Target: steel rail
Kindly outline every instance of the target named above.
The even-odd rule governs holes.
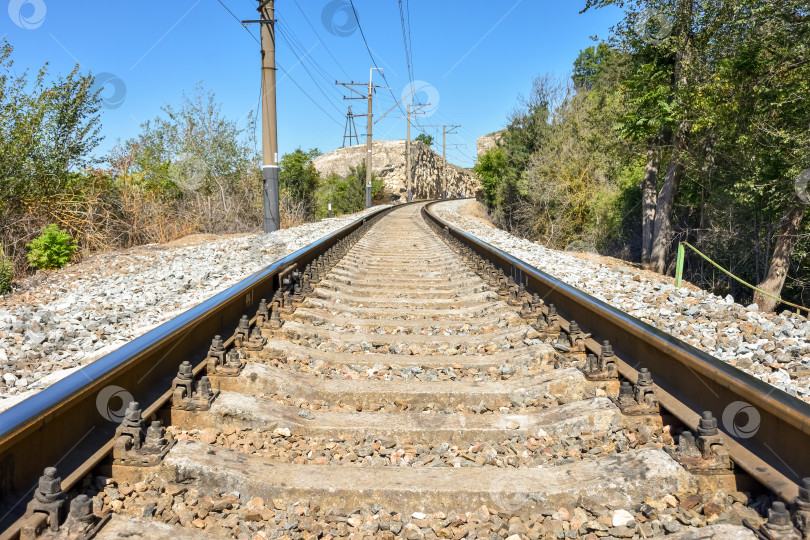
[[[717,419],[733,462],[784,500],[790,502],[796,497],[801,478],[810,476],[810,405],[686,343],[579,290],[471,235],[438,216],[433,210],[434,202],[422,208],[425,216],[533,292],[539,294],[547,304],[553,303],[563,318],[576,321],[583,330],[592,334],[600,340],[609,340],[620,361],[616,364],[621,375],[635,383],[638,368],[649,368],[657,387],[655,392],[662,406],[686,425],[694,429],[702,412],[711,411]],[[741,413],[744,425],[758,416],[759,422],[755,429],[742,433],[735,427],[735,413]],[[589,340],[589,348],[597,354],[602,350],[596,341]]]
[[[122,398],[131,396],[144,407],[144,418],[154,415],[171,394],[167,392],[182,360],[191,360],[199,373],[213,335],[230,337],[243,314],[254,314],[262,298],[270,299],[279,285],[279,273],[294,264],[301,268],[367,222],[387,214],[396,206],[373,212],[281,259],[200,304],[52,385],[0,414],[0,531],[4,531],[21,516],[45,467],[56,466],[63,476],[62,489],[67,491],[109,453],[112,438],[125,406]],[[113,403],[109,403],[110,396],[117,393],[120,399]]]

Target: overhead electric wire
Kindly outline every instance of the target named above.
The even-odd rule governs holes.
[[[315,27],[314,27],[304,11],[299,4],[298,0],[294,0],[297,7],[304,17],[307,23],[313,31],[317,38],[319,39],[326,49],[328,53],[338,67],[343,73],[347,79],[350,78],[346,71],[337,59],[332,53],[329,47],[323,40]]]
[[[277,28],[277,34],[280,35],[298,60],[301,65],[328,103],[334,107],[339,114],[343,114],[341,110],[329,97],[323,89],[321,85],[316,79],[305,63],[304,58],[307,58],[306,53],[302,58],[298,53],[288,37],[286,31],[282,30],[280,24]]]
[[[287,70],[285,70],[277,61],[276,63],[277,68],[281,70],[299,89],[306,96],[327,116],[340,127],[343,127],[343,124],[337,120],[329,113],[301,87],[292,77]]]
[[[257,43],[261,44],[258,38],[242,23],[241,19],[236,16],[227,6],[222,0],[217,0],[219,3],[242,27]]]
[[[303,94],[331,120],[339,126],[343,126],[344,125],[333,117],[310,95],[305,91],[291,75],[288,71],[283,68],[277,61],[276,64],[277,68],[283,72]],[[220,5],[238,22],[259,45],[261,45],[261,43],[246,26],[243,25],[241,20],[224,4],[222,0],[217,0]]]
[[[374,66],[382,76],[385,83],[388,87],[388,89],[395,103],[401,101],[396,98],[391,89],[384,72],[378,66],[369,46],[360,22],[358,14],[355,6],[353,0],[349,0],[351,6],[360,31],[361,36]],[[407,115],[405,111],[402,107],[401,103],[396,104],[403,115]]]
[[[342,99],[342,94],[334,85],[335,78],[323,67],[311,53],[314,47],[307,50],[301,41],[290,28],[288,24],[278,28],[292,41],[287,43],[292,47],[296,46],[301,56],[305,61],[309,61],[316,74],[318,74],[324,82],[326,86],[334,91],[338,99]]]
[[[403,0],[398,0],[404,46],[406,63],[409,76],[411,81],[414,80],[412,60],[412,50],[409,41],[410,30],[407,26],[404,10]]]

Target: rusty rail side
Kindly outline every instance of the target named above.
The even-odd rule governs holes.
[[[74,473],[108,447],[120,419],[115,415],[126,406],[122,399],[130,395],[144,406],[151,406],[145,412],[149,415],[166,394],[181,362],[188,359],[195,365],[206,356],[212,338],[216,333],[229,338],[242,315],[254,313],[262,298],[270,299],[279,285],[279,272],[293,264],[303,267],[366,222],[386,214],[395,207],[389,207],[366,216],[276,262],[215,296],[94,362],[0,414],[0,531],[5,530],[21,516],[45,467],[56,466],[64,478],[63,489],[79,480]]]
[[[810,476],[810,405],[760,380],[581,291],[463,231],[433,213],[433,203],[424,206],[424,215],[525,286],[542,297],[546,303],[553,303],[562,317],[577,321],[581,328],[600,340],[609,340],[620,359],[619,372],[633,382],[640,367],[648,368],[662,393],[661,404],[688,426],[694,428],[701,411],[712,411],[728,443],[730,455],[736,464],[786,501],[791,501],[798,493],[798,486],[801,478]],[[734,420],[747,424],[746,413],[737,419],[730,413],[750,406],[749,413],[759,416],[759,424],[753,433],[735,433]],[[592,340],[589,345],[598,354],[600,347]]]

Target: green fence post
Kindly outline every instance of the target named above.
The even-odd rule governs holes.
[[[676,265],[675,284],[676,288],[680,288],[682,279],[684,262],[685,256],[685,251],[683,243],[679,243],[678,245]]]

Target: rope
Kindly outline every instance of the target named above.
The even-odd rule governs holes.
[[[779,297],[765,291],[741,279],[722,267],[696,248],[687,242],[680,242],[680,245],[688,247],[701,257],[718,269],[742,284],[766,296],[786,305],[806,311],[810,314],[810,309],[790,302],[785,301]]]

